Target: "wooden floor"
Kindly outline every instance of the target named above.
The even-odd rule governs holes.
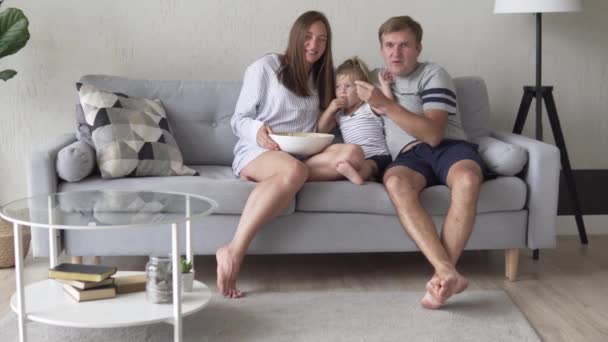
[[[504,279],[504,253],[499,251],[465,252],[458,267],[471,281],[470,289],[504,289],[523,312],[540,335],[547,341],[608,341],[608,235],[590,236],[590,245],[586,247],[580,245],[576,237],[559,237],[557,249],[543,250],[539,261],[531,260],[531,251],[524,250],[520,258],[519,281],[512,283]],[[247,292],[282,292],[319,290],[378,291],[399,290],[422,291],[432,271],[420,253],[374,253],[370,254],[351,254],[251,256],[247,258],[241,276],[240,287]],[[0,318],[9,311],[8,301],[14,290],[14,269],[0,269]],[[195,258],[197,278],[215,290],[215,261],[213,257],[205,256]],[[45,278],[48,260],[27,258],[26,263],[26,283]],[[117,264],[121,270],[143,269],[147,258],[140,257],[128,258],[103,258],[103,264]]]

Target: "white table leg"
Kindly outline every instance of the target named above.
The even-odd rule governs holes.
[[[56,229],[49,227],[48,231],[49,235],[49,246],[50,266],[51,268],[57,266],[57,246]],[[54,220],[53,213],[53,196],[49,195],[48,198],[48,217],[49,225],[52,225]]]
[[[172,246],[173,292],[174,335],[174,342],[182,342],[182,327],[181,304],[181,274],[179,246],[179,227],[177,223],[172,223]]]
[[[190,196],[186,196],[186,214],[188,219],[186,221],[186,257],[188,261],[192,263],[192,268],[194,268],[194,264],[192,248],[192,242],[191,221],[190,214],[191,216],[190,200]]]
[[[26,342],[26,330],[25,326],[26,320],[26,314],[25,297],[23,283],[23,259],[22,252],[23,248],[22,231],[21,227],[16,223],[13,224],[14,232],[15,261],[16,281],[16,293],[18,301],[18,311],[19,337],[19,342]]]

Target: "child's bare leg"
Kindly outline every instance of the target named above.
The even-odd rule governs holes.
[[[353,183],[358,185],[362,185],[364,182],[364,178],[362,178],[358,170],[357,170],[347,161],[339,161],[336,167],[336,171],[342,175]]]
[[[362,185],[366,181],[372,180],[376,175],[377,177],[378,169],[376,163],[372,160],[364,160],[361,165],[360,170],[357,170],[351,165],[347,162],[339,162],[337,166],[336,170],[343,175],[348,179],[355,184]]]

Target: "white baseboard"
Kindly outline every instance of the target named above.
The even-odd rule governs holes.
[[[595,234],[608,234],[608,215],[587,215],[583,217],[585,225],[586,231],[588,235]],[[556,229],[558,235],[578,235],[578,230],[576,224],[574,216],[557,216],[557,222]]]

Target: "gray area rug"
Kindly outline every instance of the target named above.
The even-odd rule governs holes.
[[[423,293],[417,292],[324,292],[253,293],[242,299],[231,300],[215,295],[208,307],[197,313],[184,319],[184,341],[191,341],[411,341],[541,341],[534,330],[506,293],[499,291],[469,291],[454,297],[442,311],[431,311],[420,308],[419,301]],[[129,328],[109,329],[80,329],[49,326],[31,321],[27,326],[29,341],[59,342],[112,341],[172,341],[173,327],[167,324],[159,324]],[[17,316],[11,312],[0,321],[0,342],[17,341]]]

